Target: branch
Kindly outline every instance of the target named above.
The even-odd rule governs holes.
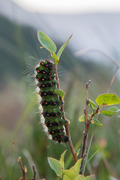
[[[92,113],[90,118],[88,120],[88,102],[89,104],[88,97],[88,88],[90,83],[88,82],[86,86],[86,107],[84,112],[85,114],[85,128],[83,141],[82,152],[81,158],[82,158],[80,169],[80,174],[82,174],[84,162],[85,156],[86,158],[86,152],[85,154],[86,148],[86,143],[87,139],[88,131],[91,121],[93,117],[94,116],[99,113],[99,105],[98,107],[95,112],[96,113]],[[112,79],[109,85],[107,92],[108,92],[112,85],[115,79],[118,69],[120,69],[120,66],[116,60],[117,59],[115,59],[111,56],[105,52],[101,50],[97,49],[87,48],[89,49],[84,49],[74,54],[77,56],[78,56],[78,57],[93,51],[93,52],[97,52],[102,54],[108,58],[112,63],[116,65],[116,70]]]
[[[66,122],[65,126],[66,132],[67,135],[69,139],[68,142],[71,152],[73,156],[74,162],[77,162],[78,159],[77,158],[76,153],[73,146],[70,134],[69,129],[69,125],[68,121],[66,121],[64,110],[63,102],[61,106],[61,110],[63,113],[63,118]],[[55,75],[57,83],[57,88],[60,89],[59,79],[58,76],[57,69],[57,65],[55,65]],[[62,98],[59,96],[60,101],[62,102]]]
[[[117,72],[119,68],[117,65],[115,72],[111,81],[108,88],[107,92],[109,92],[110,89],[114,81],[117,74]]]
[[[97,114],[99,113],[99,105],[97,108],[94,114],[93,112],[88,120],[88,106],[89,102],[88,97],[88,89],[90,84],[90,80],[86,85],[86,107],[84,112],[85,114],[85,128],[83,141],[82,152],[81,157],[82,159],[80,169],[80,174],[82,174],[84,162],[84,160],[86,156],[86,151],[85,153],[86,149],[86,144],[88,133],[89,127],[93,117]],[[108,90],[108,92],[113,83],[115,79],[117,72],[119,68],[118,65],[115,72],[115,73],[110,83]]]
[[[86,144],[88,132],[89,126],[90,124],[88,120],[88,106],[89,102],[88,97],[88,89],[91,82],[90,79],[87,84],[86,82],[86,107],[84,111],[85,115],[85,128],[83,141],[82,150],[81,158],[82,158],[80,169],[80,174],[82,174],[83,164],[84,166],[84,160],[86,156],[85,152],[86,150]]]
[[[86,145],[88,133],[89,127],[93,117],[97,114],[99,113],[99,105],[97,108],[94,114],[93,112],[88,120],[88,106],[89,102],[88,97],[88,89],[91,82],[90,79],[86,85],[86,107],[84,112],[85,114],[85,128],[83,141],[82,150],[81,158],[82,158],[80,169],[80,174],[82,174],[84,162],[86,155]]]
[[[120,65],[119,64],[116,60],[117,59],[115,59],[111,56],[105,52],[101,50],[92,48],[86,48],[88,49],[84,49],[75,53],[75,54],[77,57],[82,56],[85,54],[86,54],[93,51],[93,52],[97,52],[103,54],[105,56],[112,62],[120,69]]]
[[[33,176],[32,180],[35,180],[36,178],[36,174],[37,172],[35,168],[35,165],[32,166],[33,170]]]
[[[88,53],[94,51],[92,52],[97,52],[102,54],[108,58],[112,63],[116,65],[116,70],[114,75],[109,85],[107,92],[108,92],[112,85],[114,81],[118,70],[120,70],[120,65],[115,58],[112,57],[112,56],[101,50],[92,48],[87,48],[85,49],[84,49],[75,53],[75,56],[79,57],[84,55]]]
[[[26,167],[23,167],[21,159],[21,157],[19,157],[18,160],[22,173],[23,177],[21,177],[21,180],[25,180],[26,178],[25,177],[26,171]]]

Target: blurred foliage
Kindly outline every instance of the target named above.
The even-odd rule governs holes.
[[[37,177],[44,178],[51,180],[55,179],[55,174],[48,165],[47,157],[53,157],[58,159],[64,150],[68,149],[65,159],[65,168],[70,168],[74,163],[71,156],[69,148],[67,144],[56,144],[48,139],[47,135],[44,131],[43,125],[40,122],[40,117],[38,107],[39,104],[33,96],[36,88],[33,77],[34,73],[34,66],[38,63],[39,59],[46,59],[51,57],[45,49],[40,49],[40,45],[37,39],[37,31],[31,27],[19,25],[15,22],[11,22],[4,17],[0,16],[0,93],[0,119],[1,123],[0,130],[0,178],[7,180],[9,179],[9,172],[11,160],[12,144],[15,137],[15,145],[13,153],[11,180],[15,180],[21,177],[21,171],[17,160],[20,155],[22,158],[23,164],[27,166],[28,171],[27,175],[27,179],[32,178],[32,165],[35,164],[37,171]],[[71,49],[67,48],[62,55],[59,66],[59,76],[61,84],[61,88],[66,92],[65,99],[65,110],[66,116],[70,121],[70,130],[74,146],[75,146],[77,151],[81,146],[83,135],[83,131],[84,125],[78,121],[79,117],[83,113],[85,105],[85,84],[90,78],[92,82],[89,91],[89,98],[94,101],[99,94],[106,92],[115,70],[113,64],[108,63],[107,65],[102,63],[94,62],[89,59],[76,58],[73,54]],[[94,134],[92,144],[90,151],[89,158],[99,149],[98,153],[91,159],[87,167],[86,175],[92,174],[96,174],[98,180],[105,180],[110,179],[110,176],[120,178],[120,173],[119,169],[120,165],[119,159],[120,155],[120,123],[118,117],[114,115],[114,118],[104,117],[100,114],[99,119],[104,126],[102,127],[96,127],[91,125],[89,134],[88,143],[93,133]],[[110,92],[115,93],[120,97],[119,85],[120,83],[118,78],[116,78],[110,91]],[[58,49],[62,46],[58,42],[56,42]]]

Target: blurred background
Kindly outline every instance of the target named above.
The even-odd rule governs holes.
[[[72,138],[76,151],[81,147],[83,135],[84,125],[78,121],[79,117],[83,113],[85,105],[85,85],[89,78],[92,82],[89,91],[89,98],[94,101],[99,94],[107,92],[116,93],[120,98],[120,70],[118,68],[115,80],[109,89],[110,83],[116,71],[116,68],[120,66],[120,53],[119,49],[120,45],[120,2],[116,0],[105,1],[85,0],[58,1],[52,0],[0,0],[0,179],[10,179],[15,180],[21,178],[21,171],[17,159],[21,155],[23,164],[27,166],[27,179],[32,178],[32,165],[35,164],[37,171],[37,178],[44,178],[48,180],[56,179],[55,173],[50,168],[48,164],[47,157],[53,157],[59,159],[62,152],[68,148],[65,160],[65,167],[68,168],[72,166],[73,162],[68,145],[62,144],[56,144],[48,139],[43,127],[40,123],[40,117],[38,108],[39,104],[35,91],[36,86],[34,80],[34,68],[40,59],[51,59],[50,54],[44,49],[40,49],[40,44],[37,39],[37,30],[41,30],[51,37],[59,49],[60,47],[68,38],[72,33],[73,36],[61,57],[58,69],[61,89],[63,89],[66,93],[64,105],[66,116],[70,121],[70,130]],[[91,125],[88,140],[93,136],[92,144],[90,150],[89,159],[99,148],[99,150],[90,161],[88,164],[85,175],[91,174],[95,174],[97,180],[111,180],[120,179],[120,163],[119,159],[120,155],[120,116],[106,117],[101,115],[99,118],[104,127],[95,127],[95,125]],[[12,154],[12,146],[14,140],[15,142],[14,150]]]

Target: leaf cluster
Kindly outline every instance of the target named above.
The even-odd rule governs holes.
[[[96,103],[89,99],[89,100],[88,104],[91,109],[92,109],[92,113],[87,116],[89,116],[88,119],[90,119],[92,124],[94,124],[98,126],[103,126],[101,122],[96,118],[94,116],[97,114],[103,114],[107,116],[112,116],[116,114],[116,113],[120,111],[120,110],[117,106],[113,106],[120,103],[120,98],[115,95],[117,94],[108,93],[104,93],[106,94],[102,94],[97,97],[95,101],[96,101]],[[85,116],[84,114],[80,116],[79,119],[80,122],[84,122],[85,120]],[[106,110],[103,110],[104,106],[105,107],[108,106],[112,106],[110,107]]]
[[[40,42],[42,46],[42,48],[43,48],[47,49],[50,53],[52,58],[54,59],[55,64],[56,66],[59,62],[60,57],[68,43],[72,36],[72,34],[67,40],[61,47],[56,54],[57,48],[55,44],[44,32],[40,31],[38,31],[38,39]]]
[[[66,151],[66,149],[62,154],[59,160],[56,159],[51,157],[48,157],[48,162],[51,168],[53,169],[57,176],[59,176],[61,179],[66,180],[74,180],[72,179],[77,180],[92,180],[94,179],[94,175],[88,176],[85,177],[85,176],[79,174],[79,170],[81,162],[82,159],[80,159],[69,169],[65,169],[64,164],[64,158]]]

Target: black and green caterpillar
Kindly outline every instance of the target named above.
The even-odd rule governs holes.
[[[41,96],[41,100],[40,104],[42,105],[43,109],[43,115],[45,120],[45,124],[48,128],[48,133],[53,137],[51,138],[59,143],[68,141],[68,136],[65,135],[65,132],[64,127],[66,122],[63,118],[63,113],[61,110],[61,106],[63,102],[59,99],[59,96],[55,93],[55,89],[57,89],[57,83],[55,77],[55,71],[54,64],[51,62],[47,60],[43,61],[40,61],[40,63],[35,69],[37,73],[35,78],[36,78],[38,82],[37,86],[39,87],[39,95]]]

